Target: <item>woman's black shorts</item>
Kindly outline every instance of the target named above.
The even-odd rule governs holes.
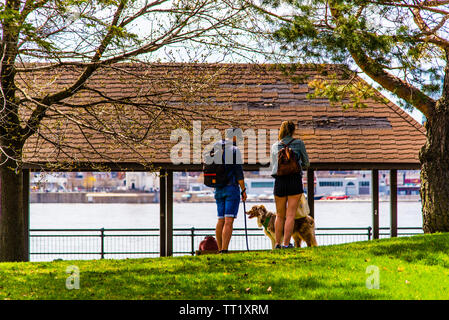
[[[299,172],[299,174],[283,176],[275,176],[274,191],[274,195],[280,197],[284,197],[304,193],[302,181],[302,176]]]

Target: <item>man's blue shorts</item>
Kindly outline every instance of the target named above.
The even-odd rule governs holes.
[[[217,214],[219,219],[224,219],[225,217],[229,217],[236,218],[238,213],[240,201],[240,189],[238,185],[229,185],[224,187],[215,189],[215,198],[217,206]]]

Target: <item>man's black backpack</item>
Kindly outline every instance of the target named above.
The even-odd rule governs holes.
[[[224,159],[225,142],[223,141],[221,146],[222,146],[221,150],[215,147],[211,150],[209,154],[206,155],[206,163],[203,164],[203,168],[204,184],[209,187],[213,187],[213,188],[226,186],[229,181],[227,174],[226,165]],[[214,159],[216,159],[216,152],[219,157],[221,154],[221,159],[222,159],[221,163],[215,163]]]

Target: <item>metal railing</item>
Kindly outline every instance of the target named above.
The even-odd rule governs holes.
[[[399,236],[410,236],[423,233],[423,231],[422,227],[397,227],[398,235]],[[380,227],[379,230],[379,238],[386,238],[390,237],[390,228],[384,227]]]
[[[46,261],[60,259],[68,260],[77,259],[99,259],[112,258],[116,259],[125,258],[159,257],[160,238],[159,229],[155,228],[147,229],[34,229],[30,230],[30,261]],[[372,239],[372,227],[355,227],[315,228],[318,245],[327,245],[370,240]],[[177,228],[173,230],[173,255],[194,255],[204,237],[215,234],[215,229],[211,228]],[[251,250],[266,250],[271,249],[271,242],[260,228],[248,228],[249,246]],[[246,250],[245,233],[244,228],[235,228],[229,250]],[[416,227],[399,227],[397,236],[407,236],[422,233],[422,228]],[[380,228],[380,238],[389,237],[389,228]]]

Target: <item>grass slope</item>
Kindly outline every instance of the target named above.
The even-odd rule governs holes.
[[[174,257],[150,259],[75,261],[59,261],[44,263],[31,262],[25,263],[0,263],[0,299],[227,299],[384,299],[449,299],[449,234],[435,234],[355,243],[342,245],[273,251],[191,257]],[[80,271],[80,288],[71,290],[66,289],[66,267],[76,265]],[[379,289],[367,289],[366,282],[370,274],[366,272],[368,266],[376,266],[379,271]]]

